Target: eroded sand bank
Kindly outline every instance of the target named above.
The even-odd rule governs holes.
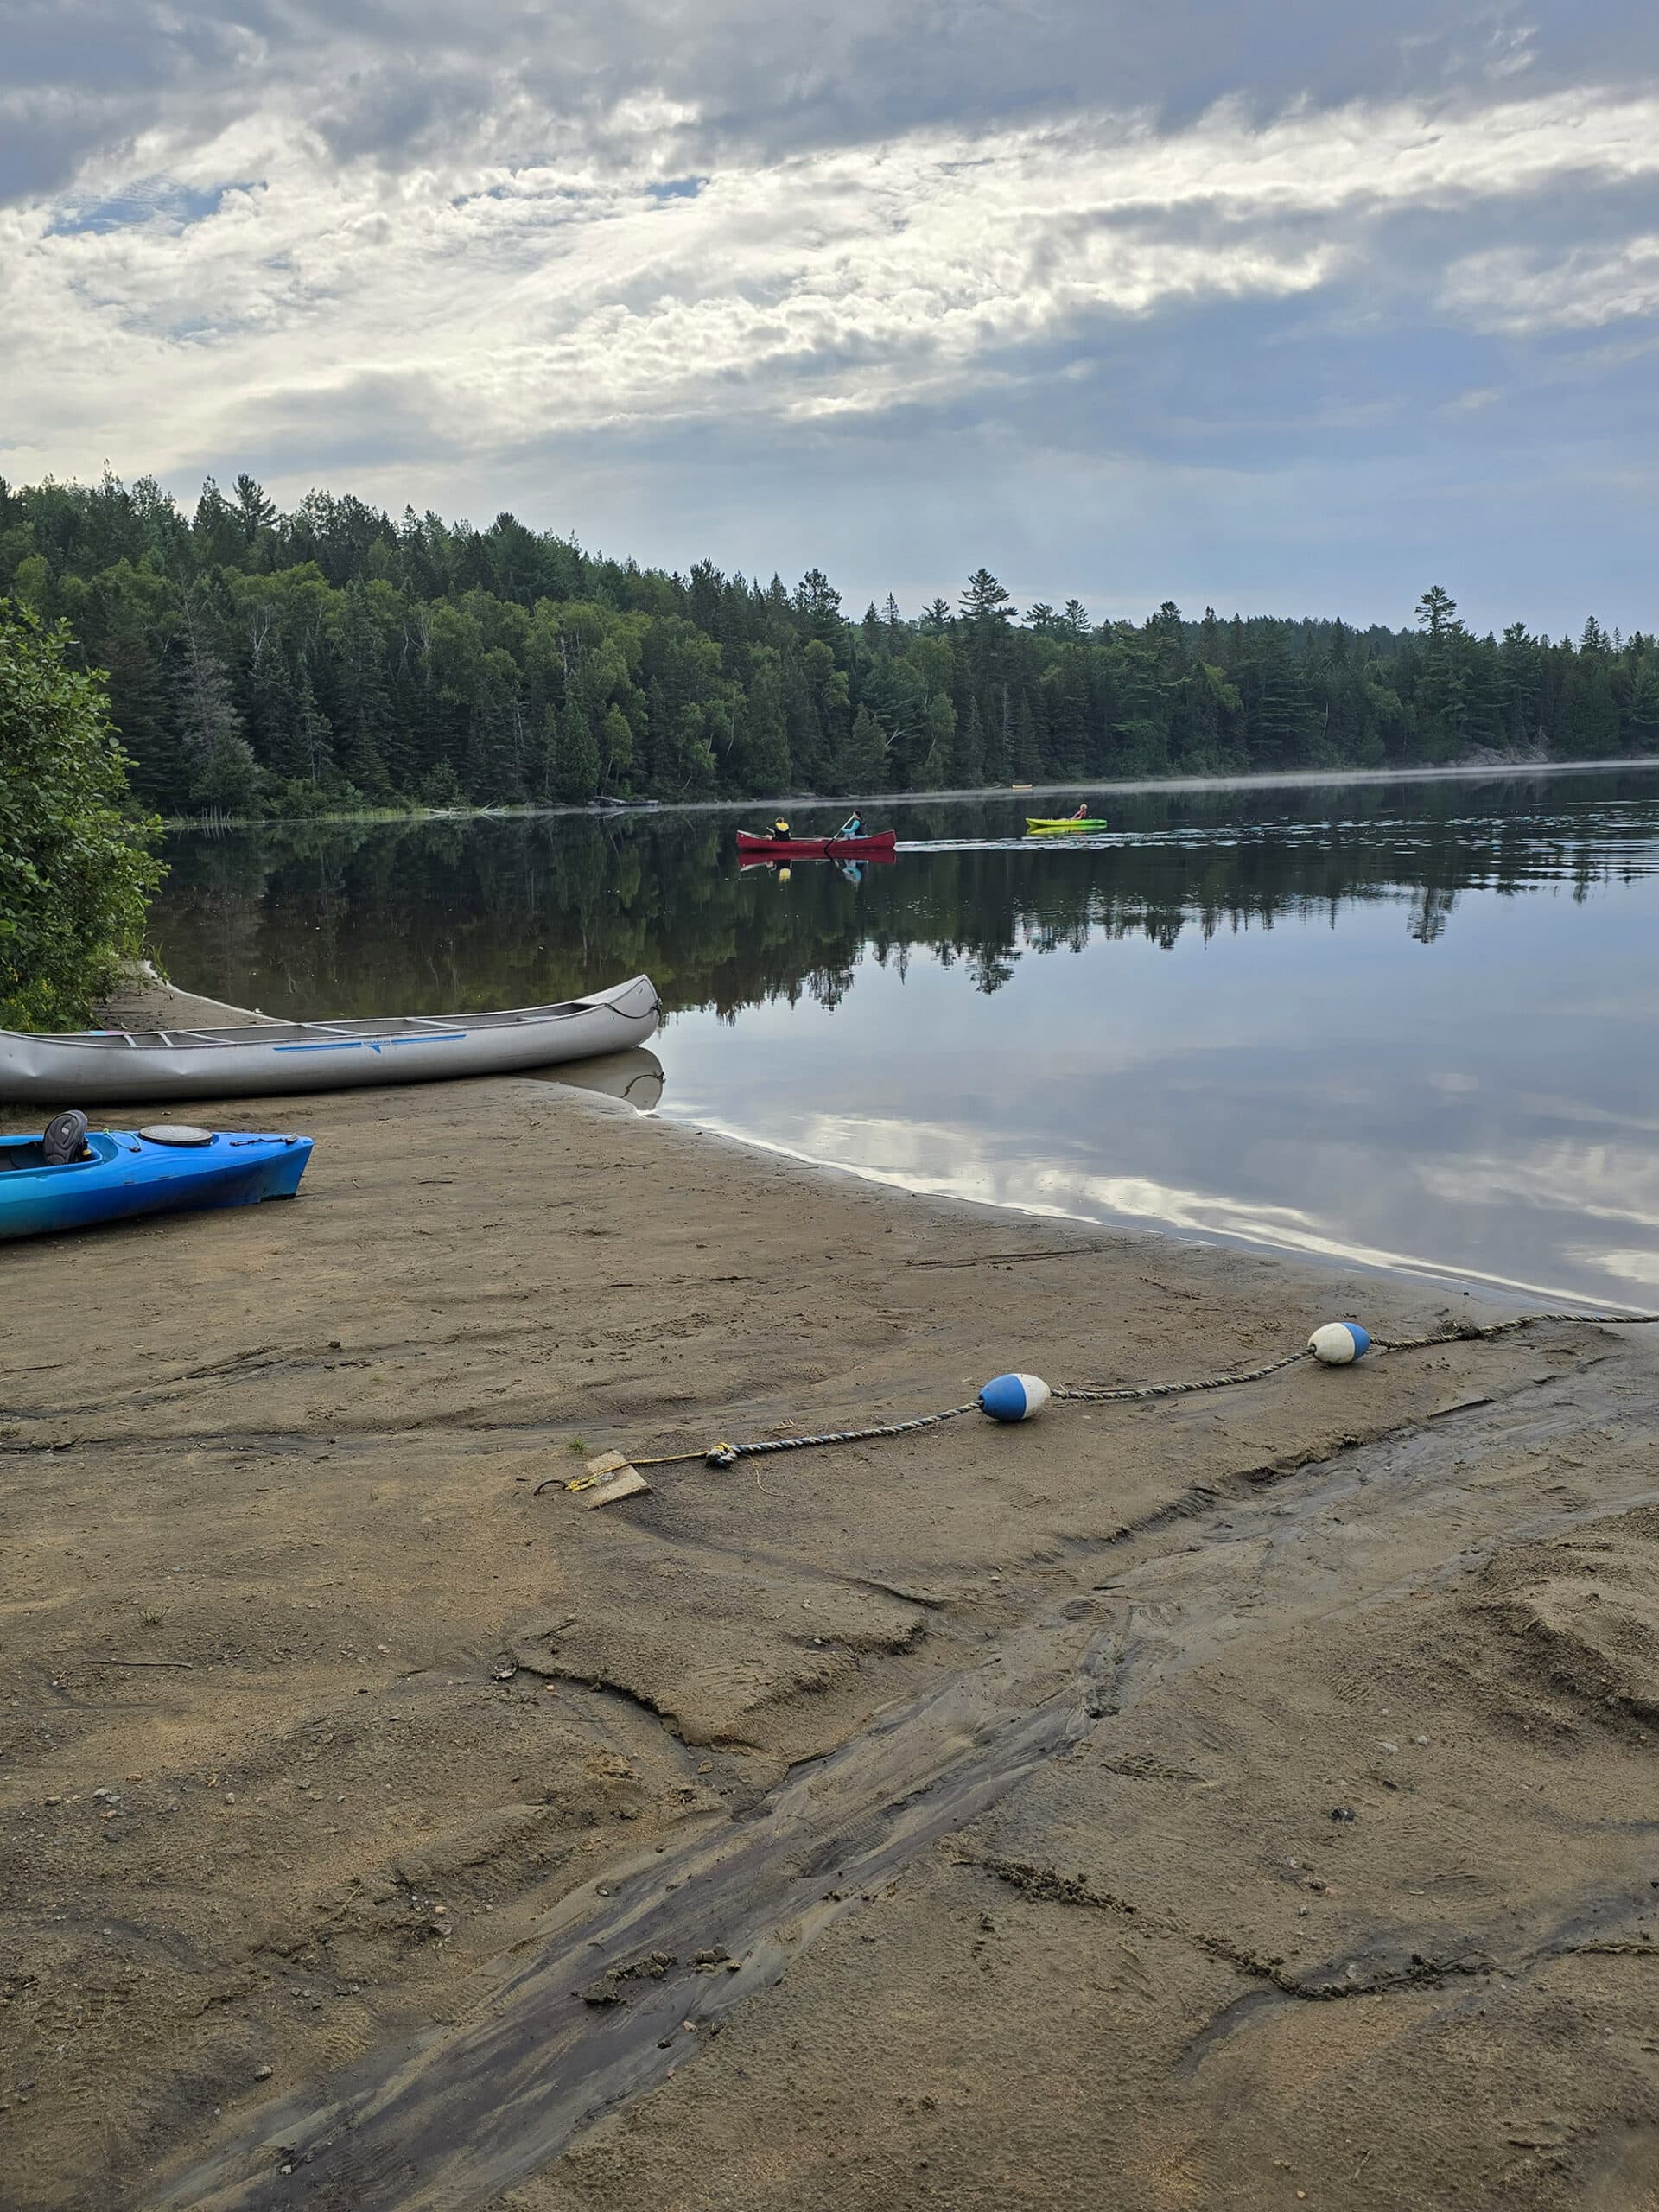
[[[1169,1378],[1261,1362],[1344,1311],[1402,1334],[1457,1318],[1440,1294],[1224,1252],[929,1205],[791,1168],[546,1083],[517,1081],[190,1110],[226,1126],[304,1128],[318,1142],[300,1201],[6,1249],[0,1504],[3,1529],[0,2198],[20,2206],[666,2208],[1240,2206],[1652,2205],[1659,2183],[1658,1352],[1652,1331],[1572,1323],[1142,1407],[1066,1408],[1011,1432],[971,1419],[899,1441],[659,1473],[652,1495],[600,1513],[536,1483],[611,1443],[644,1453],[948,1405],[1010,1364],[1067,1381]]]

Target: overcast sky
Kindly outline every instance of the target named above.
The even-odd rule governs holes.
[[[0,471],[11,480],[152,472],[182,497],[249,468],[286,503],[315,486],[487,522],[502,507],[601,549],[683,569],[700,556],[763,576],[823,565],[856,607],[892,589],[909,613],[984,562],[1019,594],[1137,617],[1155,603],[1404,621],[1426,583],[1443,582],[1478,625],[1658,626],[1655,515],[1659,507],[1659,11],[1651,0],[1547,0],[1543,5],[1337,0],[848,0],[833,10],[770,0],[0,0]]]

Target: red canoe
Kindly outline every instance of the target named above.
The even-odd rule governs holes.
[[[739,830],[737,834],[738,851],[746,859],[783,859],[816,857],[853,858],[893,853],[897,840],[895,830],[854,838],[805,838],[781,840]]]

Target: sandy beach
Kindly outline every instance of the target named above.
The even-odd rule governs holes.
[[[1016,1429],[968,1417],[899,1440],[651,1471],[652,1492],[598,1512],[556,1484],[607,1446],[642,1457],[899,1417],[957,1403],[1007,1367],[1070,1384],[1174,1380],[1264,1363],[1338,1316],[1402,1337],[1465,1322],[1471,1301],[1421,1285],[910,1198],[665,1125],[567,1084],[517,1080],[190,1109],[218,1127],[304,1129],[317,1146],[298,1201],[7,1248],[0,1408],[4,1707],[0,1824],[0,2200],[22,2212],[299,2207],[368,2212],[786,2212],[875,2208],[1650,2207],[1659,2202],[1659,1331],[1572,1321],[1139,1405],[1063,1405]]]

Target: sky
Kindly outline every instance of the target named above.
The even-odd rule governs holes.
[[[846,0],[836,10],[752,0],[0,0],[0,473],[14,482],[152,473],[184,500],[245,468],[287,505],[314,486],[486,524],[501,509],[604,551],[683,570],[700,557],[761,577],[823,567],[855,610],[892,591],[910,613],[984,563],[1025,603],[1079,597],[1098,620],[1159,605],[1404,623],[1427,583],[1444,583],[1475,626],[1658,628],[1654,553],[1659,499],[1659,10],[1648,0],[1476,5],[1465,0]]]

